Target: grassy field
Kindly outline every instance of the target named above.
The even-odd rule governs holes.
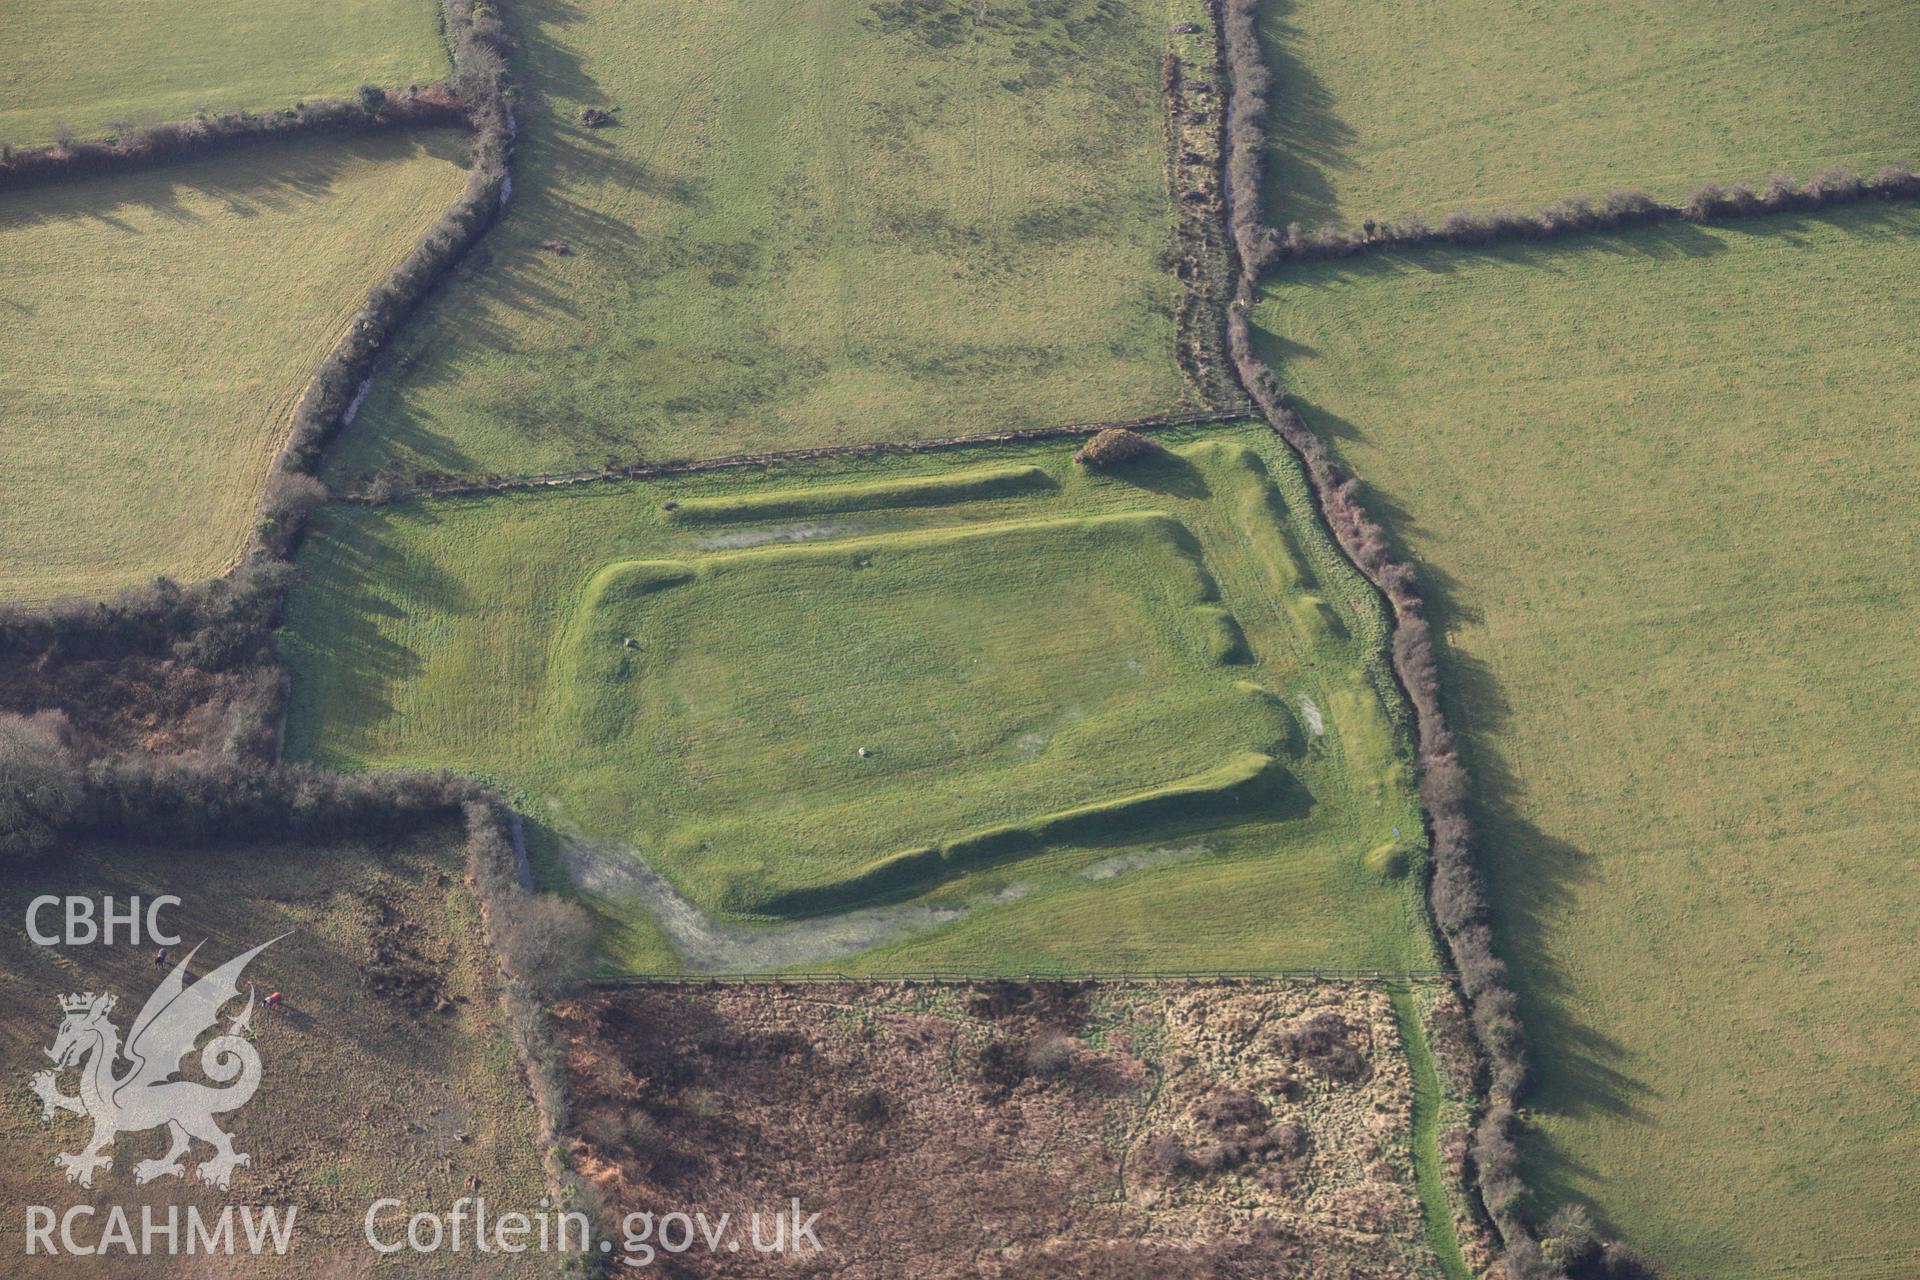
[[[214,112],[285,107],[306,98],[348,95],[362,82],[393,88],[443,77],[449,70],[434,0],[342,0],[322,5],[289,0],[206,0],[189,6],[148,1],[79,0],[58,5],[15,4],[7,6],[8,73],[0,82],[0,141],[25,146],[52,141],[63,123],[82,137],[103,136],[111,123],[183,120],[202,107]]]
[[[970,910],[943,928],[889,941],[854,967],[1175,967],[1298,965],[1429,967],[1415,876],[1382,877],[1365,856],[1396,838],[1420,858],[1401,741],[1369,681],[1382,624],[1376,603],[1319,539],[1297,471],[1264,431],[1232,430],[1109,478],[1081,472],[1062,443],[972,454],[880,458],[565,491],[327,511],[306,553],[283,648],[295,674],[288,751],[330,765],[445,764],[501,781],[546,825],[637,851],[708,912],[763,920],[904,898]],[[677,963],[633,910],[609,914],[608,953],[615,966],[652,969]],[[864,494],[851,517],[766,519],[793,494]],[[678,518],[725,500],[757,517],[734,523]],[[964,496],[940,507],[921,501],[939,484]],[[984,464],[1045,483],[997,484]],[[907,506],[871,505],[888,488]]]
[[[0,907],[13,924],[0,941],[0,1044],[15,1098],[0,1121],[0,1194],[11,1205],[119,1204],[130,1213],[138,1240],[140,1205],[192,1204],[210,1216],[229,1203],[296,1206],[295,1243],[287,1256],[210,1271],[204,1258],[166,1272],[183,1277],[355,1276],[371,1254],[361,1232],[367,1205],[386,1195],[441,1213],[477,1186],[497,1212],[536,1208],[544,1191],[535,1117],[500,1019],[499,995],[457,842],[440,838],[378,845],[284,846],[267,843],[192,849],[90,844],[57,849],[39,863],[11,871],[0,891]],[[171,960],[204,943],[190,971],[197,975],[289,930],[249,966],[240,993],[284,991],[283,1004],[254,1007],[250,1024],[262,1064],[262,1082],[250,1104],[219,1119],[252,1163],[235,1171],[229,1193],[168,1178],[137,1186],[133,1166],[163,1153],[167,1136],[155,1130],[121,1133],[91,1193],[68,1185],[53,1154],[79,1150],[90,1128],[65,1112],[47,1123],[26,1086],[61,1024],[59,997],[89,990],[118,996],[112,1019],[123,1035],[167,970],[153,965],[148,946],[38,947],[21,928],[29,899],[39,894],[152,898],[169,892],[183,900],[159,919],[183,940]],[[22,1258],[23,1242],[7,1268],[15,1276],[155,1276],[150,1258]],[[407,1274],[475,1274],[470,1252],[412,1255]],[[528,1255],[485,1275],[549,1275],[551,1261]],[[197,1144],[188,1158],[188,1174],[211,1149]],[[58,910],[42,914],[41,925],[58,931]],[[76,1076],[70,1071],[58,1083],[73,1093]],[[188,1059],[187,1078],[198,1078],[197,1057]]]
[[[1372,501],[1441,588],[1453,712],[1469,737],[1500,939],[1522,994],[1541,1086],[1532,1096],[1546,1135],[1531,1151],[1532,1176],[1547,1197],[1591,1197],[1612,1225],[1678,1276],[1910,1275],[1920,1254],[1911,1175],[1920,1129],[1920,954],[1911,943],[1920,894],[1911,851],[1920,771],[1913,749],[1920,458],[1910,281],[1920,272],[1920,211],[1873,206],[1827,220],[1780,217],[1717,230],[1674,228],[1539,247],[1379,258],[1290,272],[1257,313],[1306,415],[1373,485]]]
[[[527,90],[510,213],[490,239],[488,261],[459,279],[411,330],[334,461],[334,475],[553,471],[643,457],[709,456],[769,448],[973,433],[1005,426],[1138,416],[1170,407],[1185,394],[1173,357],[1176,281],[1158,262],[1171,237],[1159,68],[1169,21],[1161,0],[827,4],[532,2],[513,8],[523,48],[515,72]],[[617,126],[592,130],[579,122],[582,107],[616,111]]]
[[[462,187],[462,140],[451,132],[250,148],[138,174],[52,185],[8,195],[0,210],[0,453],[0,600],[37,602],[68,594],[98,595],[161,573],[189,579],[215,574],[242,545],[273,452],[299,393],[371,286],[400,259]]]
[[[1260,7],[1274,70],[1267,203],[1274,224],[1341,222],[1510,204],[1534,208],[1566,195],[1635,186],[1672,199],[1709,180],[1756,182],[1780,168],[1802,175],[1838,164],[1870,169],[1914,155],[1920,115],[1910,69],[1920,57],[1920,23],[1909,0],[1885,0],[1849,6],[1780,4],[1772,0],[1577,0],[1550,6],[1514,0],[1353,5],[1332,0],[1276,0]]]

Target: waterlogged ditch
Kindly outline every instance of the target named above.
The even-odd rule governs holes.
[[[611,849],[577,837],[561,837],[558,861],[573,885],[585,893],[640,905],[665,934],[687,970],[704,973],[745,972],[799,968],[837,960],[914,932],[957,921],[979,905],[1023,896],[1025,889],[1017,884],[959,905],[939,906],[912,903],[869,907],[772,926],[756,926],[719,921],[686,898],[633,849]]]

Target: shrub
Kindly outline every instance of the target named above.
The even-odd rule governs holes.
[[[1192,1171],[1193,1163],[1182,1143],[1173,1134],[1162,1131],[1150,1134],[1143,1144],[1140,1159],[1145,1173],[1163,1180],[1169,1180]]]
[[[290,551],[311,511],[331,497],[327,487],[314,476],[281,470],[275,472],[268,483],[259,514],[257,537],[261,544],[276,555],[284,555]]]
[[[590,1143],[603,1151],[621,1151],[629,1157],[645,1158],[658,1137],[658,1125],[649,1113],[639,1108],[609,1108],[591,1111],[580,1121],[580,1132]]]
[[[387,96],[386,91],[380,86],[364,82],[356,91],[356,98],[362,110],[371,113],[378,113],[385,104]]]
[[[1600,1262],[1601,1245],[1595,1236],[1590,1218],[1583,1206],[1569,1204],[1561,1207],[1550,1218],[1540,1236],[1541,1250],[1546,1262],[1571,1274],[1585,1273]]]
[[[1024,1049],[1023,1058],[1028,1073],[1039,1078],[1051,1078],[1065,1073],[1072,1064],[1077,1052],[1077,1044],[1071,1036],[1059,1029],[1047,1029],[1037,1033]]]
[[[1231,86],[1226,120],[1228,208],[1230,228],[1245,278],[1254,278],[1278,254],[1279,242],[1272,228],[1265,223],[1260,201],[1266,141],[1263,123],[1268,111],[1272,76],[1260,46],[1256,28],[1258,0],[1227,0],[1222,14],[1222,31]]]
[[[0,859],[19,860],[44,852],[78,809],[83,793],[83,776],[69,746],[65,714],[55,711],[26,716],[0,713]]]
[[[587,976],[592,964],[592,927],[586,912],[578,903],[549,894],[523,896],[503,906],[499,938],[511,968],[545,999],[552,1000],[568,992]]]
[[[1810,179],[1801,190],[1816,205],[1857,201],[1865,192],[1865,185],[1858,174],[1846,170],[1832,169],[1823,172]]]
[[[1276,1035],[1275,1042],[1279,1049],[1323,1076],[1345,1082],[1355,1081],[1366,1075],[1369,1064],[1354,1042],[1355,1030],[1342,1015],[1329,1009],[1320,1009],[1299,1019]]]
[[[1157,444],[1145,436],[1123,428],[1107,428],[1098,432],[1074,455],[1075,461],[1087,466],[1101,468],[1122,464],[1160,451]]]
[[[886,1091],[876,1088],[858,1091],[849,1098],[847,1106],[848,1115],[856,1123],[867,1126],[878,1126],[886,1123],[892,1116],[892,1104]]]
[[[1473,1156],[1479,1175],[1482,1197],[1489,1212],[1504,1222],[1523,1191],[1518,1175],[1519,1158],[1513,1135],[1519,1122],[1512,1107],[1505,1103],[1497,1103],[1488,1109],[1475,1130]]]
[[[1598,1280],[1657,1280],[1657,1273],[1654,1267],[1639,1257],[1624,1245],[1617,1242],[1609,1242],[1602,1248],[1597,1273]],[[1573,1280],[1586,1280],[1583,1276]]]
[[[1882,167],[1868,185],[1873,192],[1884,198],[1909,197],[1920,196],[1920,175],[1916,175],[1909,163],[1900,162]]]

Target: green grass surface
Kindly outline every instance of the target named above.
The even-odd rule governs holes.
[[[70,0],[59,5],[14,3],[6,6],[7,73],[0,81],[0,141],[22,146],[49,142],[63,122],[82,137],[102,136],[110,123],[183,120],[202,107],[214,112],[285,107],[303,99],[347,95],[367,81],[393,88],[446,76],[449,66],[434,0],[337,0],[318,4],[295,0],[202,0],[194,4],[157,3],[153,0]]]
[[[1920,1221],[1911,1213],[1913,1150],[1920,1137],[1920,955],[1912,941],[1920,894],[1912,850],[1920,769],[1913,748],[1920,423],[1912,374],[1920,358],[1908,285],[1920,272],[1920,210],[1871,206],[1830,219],[1774,218],[1716,230],[1677,228],[1480,253],[1443,252],[1290,271],[1257,313],[1306,415],[1373,485],[1372,501],[1440,589],[1449,701],[1469,744],[1499,938],[1524,1001],[1544,1137],[1530,1149],[1530,1176],[1547,1201],[1575,1194],[1677,1276],[1906,1275],[1920,1256]]]
[[[1050,476],[1039,467],[992,467],[941,475],[900,480],[812,486],[763,493],[717,496],[680,502],[667,516],[678,523],[695,523],[844,513],[878,508],[945,504],[989,497],[1008,496],[1053,485]]]
[[[698,558],[692,575],[666,580],[616,564],[595,576],[559,654],[553,681],[554,753],[588,756],[573,785],[597,811],[621,814],[643,855],[670,870],[695,899],[738,912],[767,912],[769,897],[838,881],[875,858],[934,842],[949,865],[1043,841],[1036,815],[1194,774],[1234,748],[1261,749],[1286,735],[1286,711],[1237,690],[1213,653],[1197,606],[1210,594],[1204,570],[1180,544],[1185,527],[1158,515],[1120,515],[773,546]],[[1017,825],[945,844],[970,828],[1011,821]],[[1142,749],[1152,753],[1152,772],[1142,776]]]
[[[1412,1120],[1410,1144],[1425,1233],[1446,1280],[1472,1280],[1473,1273],[1463,1255],[1452,1216],[1447,1187],[1448,1176],[1439,1148],[1439,1126],[1444,1103],[1442,1086],[1434,1055],[1421,1023],[1418,1005],[1419,995],[1405,982],[1393,982],[1386,986],[1412,1078]]]
[[[439,132],[348,141],[310,140],[250,148],[131,175],[66,183],[11,193],[0,204],[0,584],[0,600],[37,602],[68,594],[100,595],[161,573],[188,580],[215,574],[241,548],[270,462],[300,392],[365,296],[458,193],[464,180],[461,138]]]
[[[1801,176],[1836,164],[1871,169],[1915,154],[1920,108],[1911,70],[1920,57],[1920,23],[1909,0],[1886,0],[1845,6],[1752,0],[1577,0],[1548,5],[1517,0],[1353,4],[1340,0],[1279,0],[1261,5],[1263,31],[1275,72],[1266,204],[1275,225],[1339,223],[1511,204],[1532,209],[1566,195],[1635,186],[1672,199],[1709,180],[1757,182],[1781,168]]]
[[[1237,430],[1106,476],[1084,472],[1063,443],[973,454],[900,456],[543,493],[326,511],[307,549],[282,648],[295,674],[288,742],[292,755],[342,767],[447,764],[507,785],[543,824],[637,850],[700,906],[723,915],[828,910],[905,896],[975,908],[957,923],[889,943],[839,967],[890,969],[938,964],[990,969],[1311,966],[1431,968],[1415,876],[1382,880],[1363,861],[1396,828],[1417,834],[1402,741],[1378,698],[1380,606],[1321,539],[1294,464],[1265,431]],[[845,520],[681,527],[663,504],[785,493],[805,484],[902,485],[968,473],[986,461],[1042,468],[1051,483],[1016,496],[861,512]],[[659,935],[629,911],[604,910],[609,960],[628,969],[671,965]],[[1313,584],[1345,620],[1339,632],[1301,626],[1286,602],[1299,583]],[[1221,612],[1237,620],[1246,652],[1224,654],[1216,643]],[[536,827],[536,855],[548,864],[551,838]],[[1323,731],[1303,728],[1305,698]]]
[[[486,265],[464,274],[410,330],[334,461],[335,476],[544,472],[646,457],[709,456],[772,448],[975,433],[1001,427],[1137,416],[1169,408],[1186,393],[1172,356],[1175,279],[1158,263],[1171,235],[1159,69],[1169,21],[1162,0],[842,4],[688,0],[652,5],[529,2],[512,9],[522,46],[515,73],[527,90],[509,215],[489,239]],[[618,126],[589,130],[577,118],[582,107],[618,109]]]

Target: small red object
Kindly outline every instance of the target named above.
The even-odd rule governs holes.
[[[269,1006],[278,1004],[282,999],[282,993],[279,991],[274,991],[265,997],[264,1003]]]

